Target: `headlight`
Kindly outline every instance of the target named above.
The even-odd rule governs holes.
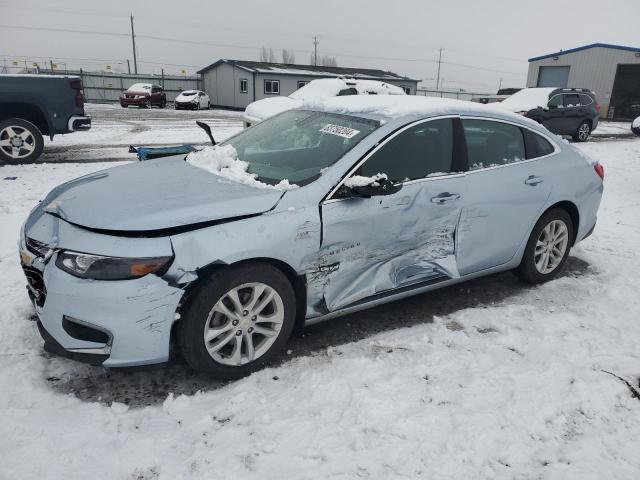
[[[56,260],[57,267],[76,277],[100,280],[121,280],[139,278],[151,273],[164,273],[171,263],[174,257],[133,258],[104,256],[68,251],[61,251]]]

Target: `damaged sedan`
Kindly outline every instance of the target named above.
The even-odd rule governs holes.
[[[518,115],[467,102],[408,96],[333,97],[313,106],[280,113],[215,146],[185,155],[128,164],[84,176],[55,188],[30,212],[20,235],[21,260],[47,351],[106,367],[122,367],[166,362],[173,344],[191,366],[219,378],[238,378],[262,366],[280,352],[295,328],[492,273],[510,270],[532,283],[548,281],[561,271],[572,247],[592,233],[603,189],[604,169],[536,123]]]

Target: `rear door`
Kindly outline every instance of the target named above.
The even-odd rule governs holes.
[[[366,298],[429,282],[459,276],[456,258],[458,223],[466,197],[466,181],[461,162],[460,145],[454,143],[454,123],[452,118],[441,118],[417,123],[402,129],[379,146],[349,175],[372,176],[382,173],[395,182],[403,184],[401,190],[393,194],[366,198],[340,193],[340,188],[321,204],[323,236],[318,269],[322,276],[324,300],[329,311],[334,311]]]
[[[538,218],[551,190],[552,179],[549,174],[549,161],[553,161],[554,148],[548,141],[541,137],[541,141],[546,142],[546,152],[541,147],[540,154],[535,153],[533,144],[527,135],[529,149],[525,148],[525,130],[511,123],[485,119],[463,118],[462,122],[466,140],[469,165],[467,176],[467,197],[466,206],[458,228],[460,232],[458,262],[461,276],[504,264],[512,259],[522,242],[526,240],[529,230]]]

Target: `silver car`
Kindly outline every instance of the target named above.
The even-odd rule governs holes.
[[[533,283],[550,280],[562,269],[571,247],[592,233],[603,189],[603,168],[539,125],[518,115],[466,102],[400,96],[394,97],[336,97],[311,110],[289,110],[242,132],[218,146],[190,157],[177,156],[125,165],[84,176],[55,188],[30,214],[21,231],[21,258],[46,350],[109,368],[167,362],[172,341],[192,367],[224,379],[247,375],[278,354],[295,328],[488,274],[512,269],[520,278]],[[212,173],[193,160],[232,151],[238,155]]]

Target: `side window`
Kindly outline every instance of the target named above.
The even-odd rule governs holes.
[[[349,88],[343,89],[339,91],[338,96],[343,96],[358,95],[358,92],[356,88],[351,87]]]
[[[580,100],[580,104],[583,106],[587,106],[593,103],[593,102],[592,98],[588,95],[582,94],[579,95]]]
[[[434,176],[443,175],[451,172],[453,144],[453,127],[451,119],[441,119],[421,123],[410,128],[401,133],[384,145],[369,158],[362,166],[358,174],[365,176],[373,176],[379,173],[385,173],[394,183]]]
[[[563,107],[563,95],[559,94],[554,96],[549,100],[548,105],[550,107]]]
[[[532,159],[548,155],[554,152],[554,148],[551,143],[541,136],[527,129],[522,128],[523,135],[524,133],[526,152],[526,159]]]
[[[520,128],[510,124],[484,120],[478,120],[464,119],[463,124],[467,148],[469,167],[471,171],[489,167],[509,164],[526,159],[525,151],[524,138]]]
[[[565,95],[564,96],[564,106],[567,107],[579,107],[580,105],[580,98],[577,93],[569,93]]]

